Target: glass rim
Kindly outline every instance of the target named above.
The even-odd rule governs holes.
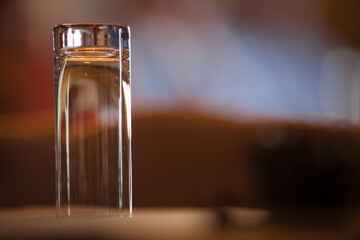
[[[62,28],[80,27],[102,27],[100,26],[107,27],[114,27],[125,28],[129,28],[129,25],[113,23],[64,23],[62,24],[56,24],[53,29]]]
[[[105,23],[65,23],[63,24],[55,25],[52,32],[53,36],[53,50],[56,51],[67,48],[72,47],[86,47],[84,46],[93,47],[95,46],[100,47],[111,47],[120,47],[121,44],[125,44],[127,42],[120,43],[120,39],[122,41],[129,40],[130,36],[130,27],[126,25],[119,24]]]

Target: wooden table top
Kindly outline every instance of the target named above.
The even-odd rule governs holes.
[[[91,218],[55,217],[55,209],[51,207],[27,207],[23,208],[5,209],[0,210],[0,239],[264,239],[296,239],[343,239],[357,239],[359,231],[356,222],[348,218],[347,225],[335,218],[333,222],[328,216],[324,216],[324,221],[319,220],[314,212],[313,218],[318,220],[311,221],[311,213],[308,221],[295,221],[298,216],[278,217],[276,213],[264,210],[234,207],[212,209],[206,208],[135,208],[132,217],[95,217]]]

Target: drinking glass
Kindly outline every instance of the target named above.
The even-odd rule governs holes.
[[[55,85],[56,153],[56,208],[57,216],[98,216],[115,215],[126,216],[131,215],[132,207],[132,170],[131,147],[131,115],[130,78],[130,28],[124,25],[112,24],[94,24],[65,24],[55,26],[53,30],[54,74]]]

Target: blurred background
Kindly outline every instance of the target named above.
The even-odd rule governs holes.
[[[355,0],[266,0],[262,1],[240,0],[186,0],[182,1],[140,0],[125,1],[99,0],[26,0],[0,1],[0,207],[28,205],[55,205],[54,102],[52,39],[51,31],[55,24],[77,22],[103,22],[127,24],[131,26],[132,62],[133,160],[134,206],[245,206],[265,208],[326,209],[334,210],[357,206],[360,198],[360,151],[359,147],[360,99],[360,32],[357,24],[360,20],[360,2]]]

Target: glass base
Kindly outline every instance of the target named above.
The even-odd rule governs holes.
[[[121,209],[112,207],[94,206],[75,206],[77,205],[69,207],[65,206],[64,206],[58,210],[57,211],[56,216],[59,217],[131,217],[132,214],[130,209]]]

